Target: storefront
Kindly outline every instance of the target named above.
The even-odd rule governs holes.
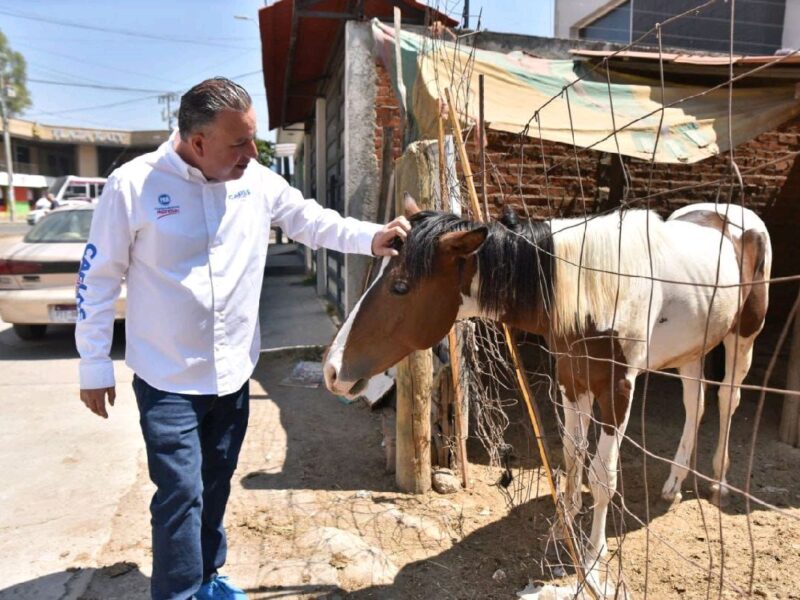
[[[10,119],[10,125],[14,178],[14,193],[19,215],[24,214],[33,203],[46,192],[48,187],[58,176],[77,175],[87,177],[105,177],[118,166],[141,154],[151,151],[168,138],[170,132],[165,130],[145,131],[131,131],[83,128],[49,125],[18,119]],[[5,154],[0,146],[0,213],[7,210],[8,179]]]

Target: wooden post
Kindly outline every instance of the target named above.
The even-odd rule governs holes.
[[[571,520],[566,514],[562,500],[559,494],[546,445],[541,433],[541,422],[532,402],[532,396],[515,341],[508,326],[504,324],[503,329],[515,369],[517,378],[537,440],[538,448],[560,524],[567,533],[566,544],[581,584],[586,584],[586,589],[594,599],[598,599],[600,595],[590,580],[587,579],[579,547],[575,542],[576,538]],[[446,87],[445,92],[449,108],[450,119],[453,135],[459,153],[475,220],[483,221],[473,176],[458,120],[455,106],[452,101],[450,89]]]
[[[397,427],[396,446],[396,481],[400,490],[407,493],[422,494],[431,490],[430,395],[432,380],[432,354],[430,350],[413,352],[397,365],[396,389],[397,393],[396,422]]]
[[[780,430],[780,440],[795,447],[800,446],[800,397],[787,393],[784,398]],[[795,313],[794,318],[791,347],[789,353],[787,368],[786,390],[800,391],[800,313]]]
[[[396,483],[401,492],[420,494],[428,492],[431,488],[431,444],[430,409],[432,381],[432,350],[414,351],[397,364],[396,391],[397,396],[396,417]],[[403,191],[416,192],[416,190],[403,190],[396,187],[395,194],[395,206],[397,216],[404,213]],[[432,208],[432,199],[427,195],[417,197],[421,209]],[[395,186],[401,185],[403,173],[395,171]]]

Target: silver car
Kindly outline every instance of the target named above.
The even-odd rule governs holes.
[[[75,323],[77,319],[76,292],[77,275],[90,228],[95,205],[84,204],[55,209],[42,218],[27,234],[22,241],[7,248],[0,255],[0,319],[11,324],[19,337],[27,340],[41,338],[45,333],[48,324]],[[120,296],[115,306],[115,319],[122,320],[125,316],[126,290],[124,284]]]

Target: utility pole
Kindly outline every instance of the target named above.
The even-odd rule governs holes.
[[[166,121],[168,125],[168,129],[172,131],[174,114],[171,108],[171,103],[178,100],[178,95],[174,93],[170,92],[158,96],[159,104],[166,104],[166,108],[162,112],[162,119]]]
[[[469,0],[464,0],[463,8],[463,12],[462,19],[463,21],[462,26],[464,30],[469,29],[470,14],[469,9],[470,11],[470,5]]]
[[[6,99],[14,92],[7,88],[5,73],[6,62],[4,59],[0,65],[0,110],[2,114],[4,144],[6,163],[6,170],[8,179],[7,192],[7,204],[9,212],[9,218],[11,222],[15,221],[16,208],[15,203],[15,192],[13,182],[13,172],[11,148],[9,118],[8,109]]]

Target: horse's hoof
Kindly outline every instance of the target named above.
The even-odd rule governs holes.
[[[677,492],[667,493],[662,493],[662,498],[668,505],[670,510],[678,506],[682,501],[682,492],[678,491]]]
[[[720,508],[723,508],[729,504],[729,491],[724,487],[714,483],[711,487],[711,493],[709,499],[710,503]]]

